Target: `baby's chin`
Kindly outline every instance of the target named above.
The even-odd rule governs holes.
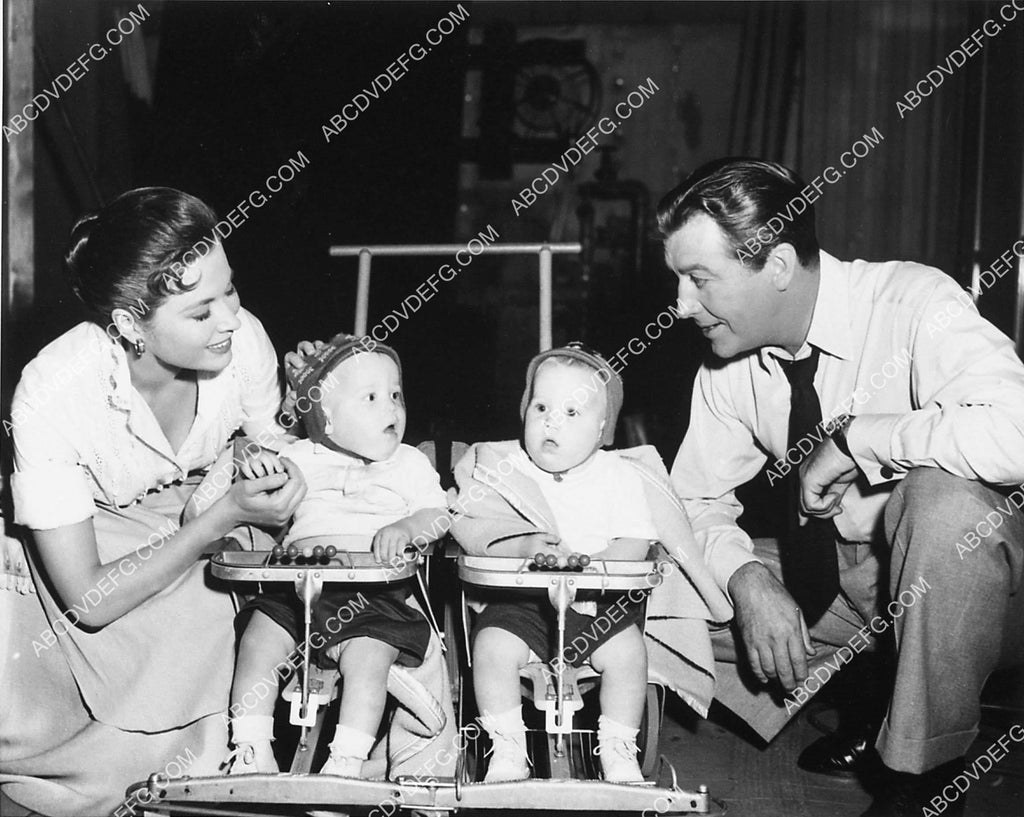
[[[334,442],[346,450],[368,461],[375,462],[386,460],[393,456],[402,442],[402,438],[397,435],[388,440],[379,441],[374,444],[353,446],[346,445],[346,441],[334,439]]]
[[[579,467],[590,460],[595,452],[589,454],[581,459],[570,461],[556,455],[552,455],[542,450],[538,451],[531,446],[526,448],[527,453],[531,461],[540,469],[550,473],[564,473]]]

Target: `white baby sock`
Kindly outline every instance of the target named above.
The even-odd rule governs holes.
[[[492,738],[495,734],[510,735],[525,734],[526,729],[523,718],[521,704],[504,712],[495,714],[488,712],[483,713],[478,720]]]
[[[230,719],[230,727],[233,744],[237,746],[243,744],[251,744],[264,741],[268,742],[274,740],[273,731],[274,720],[272,716],[244,715]]]
[[[331,754],[340,757],[349,757],[366,760],[375,741],[375,736],[350,727],[339,724],[336,729],[334,737],[330,745]]]

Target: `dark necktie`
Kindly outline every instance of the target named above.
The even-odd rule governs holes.
[[[799,523],[799,495],[800,487],[799,466],[795,464],[787,476],[788,502],[788,539],[780,549],[784,583],[802,610],[809,626],[818,620],[839,593],[839,579],[836,546],[837,531],[832,520],[809,518],[802,527]],[[792,448],[802,438],[814,433],[822,420],[820,401],[813,384],[820,351],[813,347],[810,357],[795,361],[780,361],[791,386],[791,401],[787,448]]]

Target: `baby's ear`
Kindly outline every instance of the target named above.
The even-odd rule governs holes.
[[[324,433],[328,434],[333,433],[333,420],[330,408],[321,402],[320,406],[324,417],[325,423]]]

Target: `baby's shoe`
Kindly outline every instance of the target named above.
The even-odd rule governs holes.
[[[604,778],[607,782],[622,783],[643,783],[644,779],[637,759],[638,749],[636,742],[637,729],[632,729],[602,715],[599,719],[598,746],[594,753],[600,757]]]
[[[530,777],[530,773],[526,748],[526,730],[522,718],[521,706],[496,716],[488,714],[481,715],[480,721],[490,737],[492,744],[488,769],[483,782],[493,782],[523,780]]]
[[[330,745],[330,754],[328,759],[320,770],[320,773],[352,778],[361,778],[362,767],[369,754],[375,740],[373,736],[350,727],[339,724],[335,732],[335,736]]]
[[[278,773],[279,769],[271,745],[273,738],[273,718],[269,716],[255,716],[249,715],[230,719],[233,748],[223,765],[229,775],[260,773]]]

